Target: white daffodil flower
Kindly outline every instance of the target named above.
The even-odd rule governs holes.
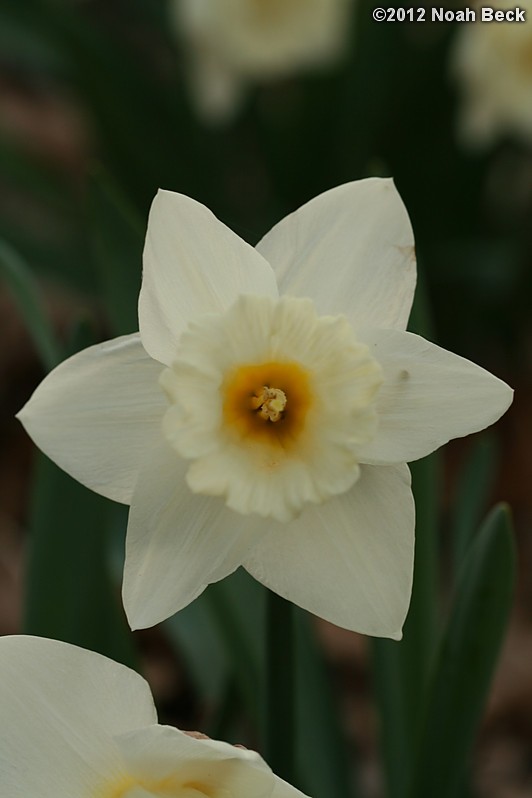
[[[513,134],[526,141],[532,141],[532,0],[526,0],[518,6],[525,11],[526,22],[482,22],[480,18],[481,8],[477,10],[477,22],[462,25],[451,55],[451,69],[462,89],[463,98],[460,128],[465,140],[471,144],[486,145],[503,135]],[[510,10],[515,15],[515,4],[505,1],[496,5],[499,10]]]
[[[170,5],[172,21],[185,44],[188,57],[192,93],[199,110],[212,119],[223,118],[232,112],[239,101],[243,90],[249,82],[261,82],[281,77],[298,70],[331,62],[341,55],[349,28],[350,0],[174,0]]]
[[[280,222],[253,249],[214,217],[202,204],[165,190],[157,194],[149,217],[139,309],[140,333],[91,347],[62,363],[42,383],[18,416],[37,445],[72,476],[102,495],[130,505],[123,592],[126,613],[134,629],[152,625],[187,605],[209,585],[243,565],[256,579],[288,599],[339,626],[369,634],[399,638],[410,599],[414,543],[414,509],[407,462],[424,456],[452,438],[475,432],[494,422],[511,404],[512,390],[485,370],[405,331],[416,282],[413,237],[408,215],[391,180],[371,179],[347,184],[325,192]]]
[[[173,727],[158,725],[156,711],[148,684],[137,673],[98,654],[62,642],[29,636],[8,636],[0,640],[0,795],[11,798],[229,798],[305,798],[302,793],[276,776],[257,753],[214,740],[194,738]]]

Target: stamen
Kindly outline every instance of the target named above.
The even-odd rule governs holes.
[[[281,389],[264,386],[259,395],[251,398],[251,405],[253,410],[257,410],[259,415],[265,420],[276,422],[281,419],[287,403],[287,398],[285,393]]]

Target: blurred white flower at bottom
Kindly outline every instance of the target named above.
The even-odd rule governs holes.
[[[460,86],[463,97],[459,127],[461,135],[467,143],[479,146],[488,145],[502,135],[512,134],[532,142],[532,0],[525,0],[518,8],[525,9],[527,18],[525,22],[480,22],[480,8],[477,8],[477,18],[475,22],[462,25],[451,55],[451,70]],[[505,1],[496,4],[498,9],[515,9],[515,4]]]
[[[98,654],[62,642],[27,636],[13,636],[0,639],[0,795],[14,798],[178,798],[303,798],[303,794],[276,776],[257,753],[214,740],[194,738],[173,727],[158,725],[155,707],[148,685],[137,673]]]
[[[187,48],[191,89],[198,111],[211,120],[222,119],[230,115],[238,103],[247,83],[271,80],[305,68],[322,65],[337,59],[344,49],[352,0],[173,0],[171,6],[172,19]]]

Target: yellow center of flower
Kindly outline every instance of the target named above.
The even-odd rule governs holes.
[[[223,400],[223,416],[225,424],[239,434],[243,439],[287,447],[296,440],[303,428],[308,412],[314,401],[309,371],[297,363],[272,361],[258,365],[244,365],[240,366],[227,375],[222,386]]]
[[[259,415],[264,419],[273,422],[278,422],[281,418],[286,406],[287,401],[286,394],[280,389],[263,386],[260,395],[252,398],[251,403],[252,408],[258,411]]]

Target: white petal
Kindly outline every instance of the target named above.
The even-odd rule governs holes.
[[[277,291],[275,277],[268,263],[252,248],[222,223],[204,206],[188,197],[168,191],[159,191],[151,207],[144,253],[144,271],[139,303],[139,318],[142,341],[148,352],[155,358],[168,365],[172,363],[179,337],[189,322],[199,315],[226,310],[239,294],[246,293],[276,297]]]
[[[117,737],[116,742],[121,750],[128,770],[134,778],[158,795],[157,782],[163,780],[167,787],[166,794],[178,795],[189,798],[186,788],[189,784],[197,785],[198,792],[191,792],[190,798],[204,793],[215,798],[270,798],[273,787],[273,775],[268,767],[257,753],[212,740],[195,739],[174,728],[162,726],[152,726]]]
[[[136,673],[100,655],[60,642],[33,637],[3,637],[0,641],[0,794],[12,798],[93,798],[105,780],[118,778],[123,774],[120,755],[110,736],[156,722],[156,714],[148,684]]]
[[[388,327],[405,329],[411,308],[416,280],[415,257],[413,233],[406,210],[391,180],[374,178],[346,184],[323,193],[281,221],[258,243],[257,248],[271,264],[276,274],[281,292],[313,298],[321,314],[345,314],[356,331],[363,327]]]
[[[389,463],[415,460],[428,454],[451,439],[479,431],[495,422],[508,408],[512,401],[513,392],[506,384],[478,366],[433,344],[414,334],[398,331],[373,331],[362,334],[372,354],[383,368],[385,381],[376,398],[379,426],[375,438],[357,450],[361,461],[372,463]]]
[[[244,567],[259,581],[288,600],[337,625],[361,633],[399,639],[410,599],[414,549],[414,506],[407,465],[386,467],[362,466],[360,479],[351,490],[323,504],[306,509],[300,517],[288,525],[271,525],[270,532],[261,539],[244,562]]]
[[[135,629],[151,626],[163,620],[189,604],[211,583],[220,580],[235,570],[241,563],[249,548],[256,541],[256,534],[247,520],[227,509],[220,499],[197,495],[191,492],[184,479],[188,465],[169,445],[161,441],[140,477],[133,497],[128,526],[123,588],[123,601],[131,627]]]
[[[89,488],[115,501],[129,503],[145,451],[159,432],[166,403],[158,381],[162,366],[147,355],[137,334],[122,337],[88,348],[63,362],[46,377],[17,416],[36,444],[60,467]]]

